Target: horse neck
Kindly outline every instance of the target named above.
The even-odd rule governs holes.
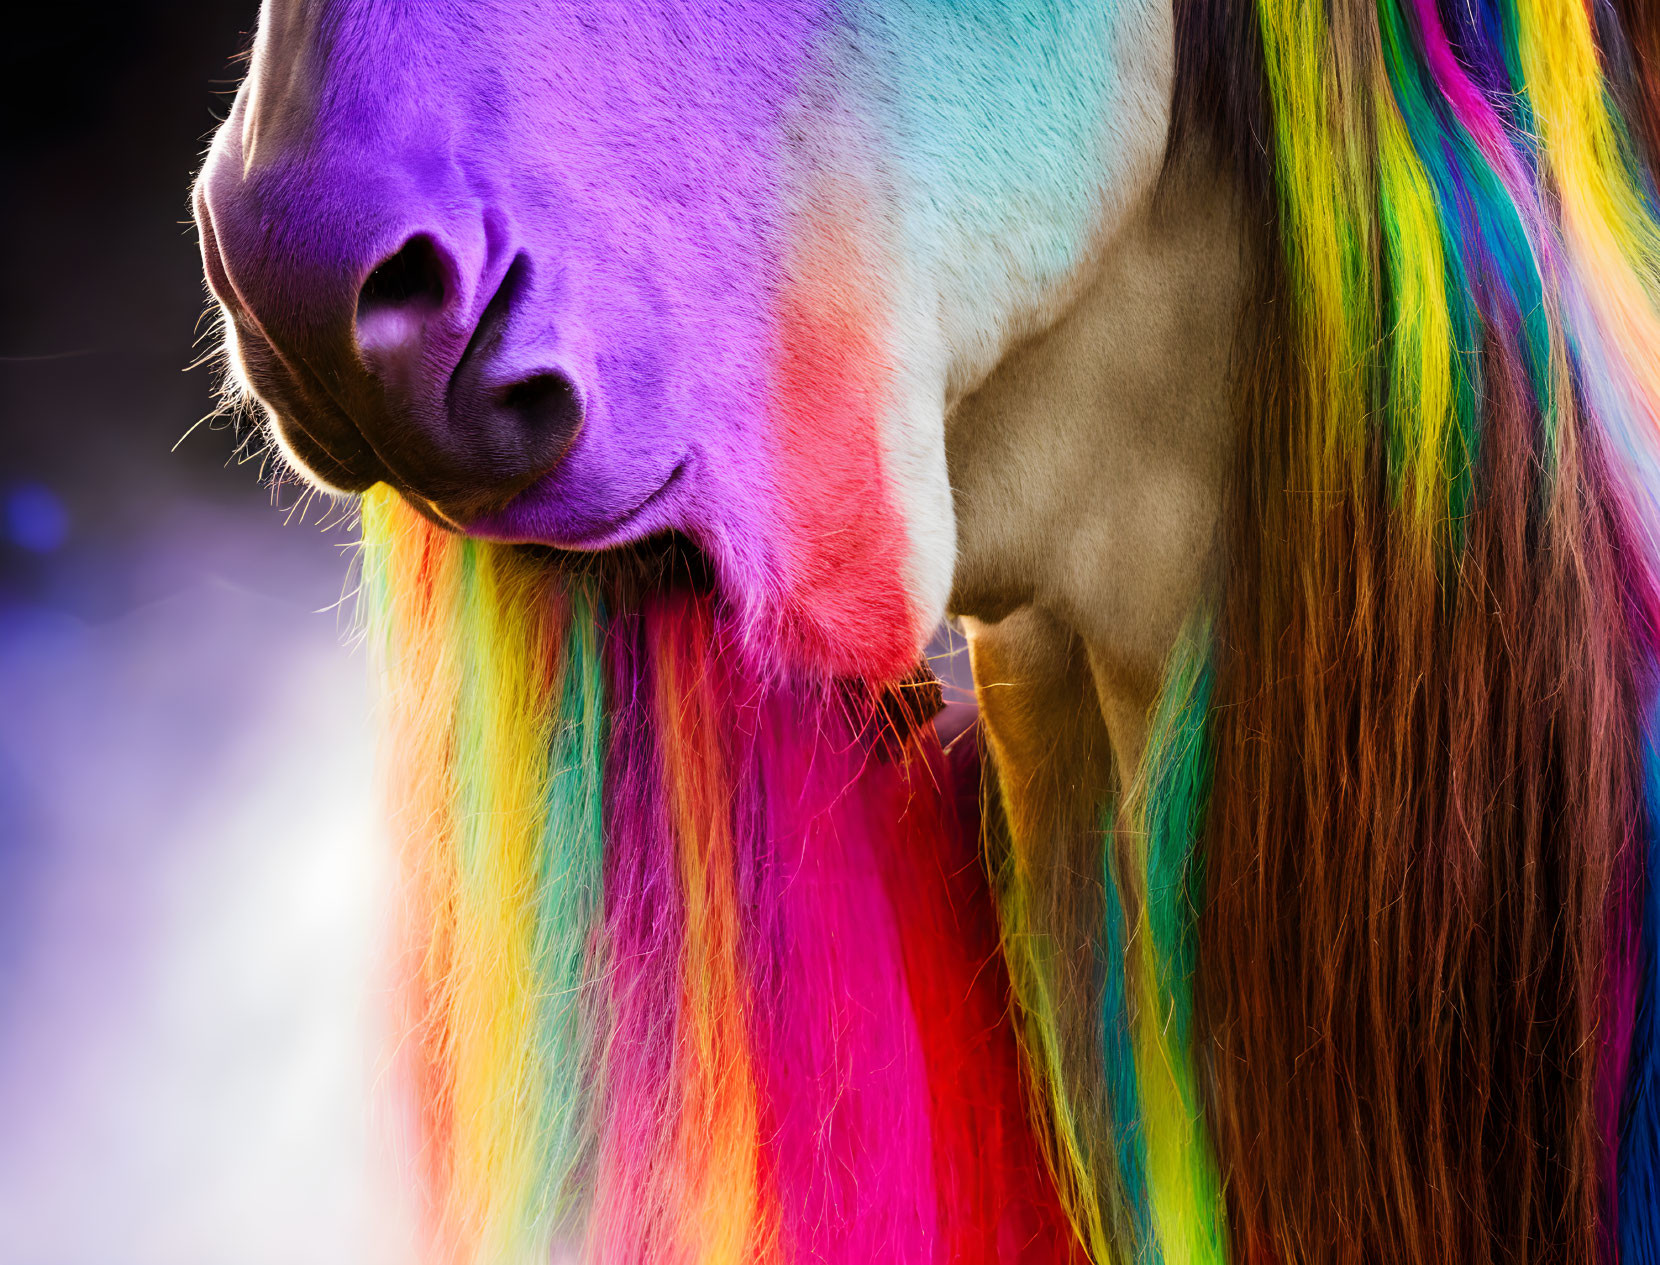
[[[1100,777],[1090,743],[1104,734],[1120,784],[1133,774],[1166,659],[1206,580],[1233,442],[1227,375],[1242,286],[1242,233],[1234,201],[1205,173],[1184,170],[1146,196],[1098,250],[1075,303],[1056,323],[1008,357],[979,389],[956,405],[947,420],[947,451],[960,543],[951,604],[994,675],[981,675],[981,704],[1000,757],[1015,760],[1035,739],[1053,762],[1058,736],[1071,734],[1073,778]]]

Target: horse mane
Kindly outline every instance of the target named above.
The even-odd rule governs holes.
[[[1236,350],[1238,456],[1218,550],[1200,737],[1185,739],[1204,785],[1175,861],[1117,869],[1132,901],[1174,890],[1188,903],[1158,954],[1192,966],[1174,975],[1236,1261],[1660,1261],[1660,1042],[1656,1030],[1654,712],[1660,648],[1660,23],[1644,0],[1179,0],[1171,161],[1197,153],[1235,182],[1249,238],[1253,291],[1244,306]],[[1166,697],[1192,692],[1180,650]],[[1140,837],[1158,839],[1154,782]]]
[[[756,643],[695,552],[672,538],[595,556],[496,544],[448,534],[381,486],[364,494],[361,615],[382,673],[392,815],[402,877],[396,961],[399,1087],[430,1261],[516,1260],[999,1261],[1009,1242],[1030,1262],[1072,1261],[1072,1235],[1031,1134],[976,829],[951,789],[961,780],[929,723],[940,697],[931,674],[884,687],[794,676],[756,658]]]

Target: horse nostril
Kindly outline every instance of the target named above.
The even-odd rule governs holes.
[[[504,419],[518,431],[518,448],[527,471],[545,472],[558,463],[581,425],[582,407],[573,385],[564,375],[554,372],[544,372],[510,384],[499,395],[499,407]]]
[[[405,345],[418,335],[425,322],[442,309],[446,296],[445,269],[437,248],[430,237],[416,236],[369,274],[359,293],[356,320],[359,347],[371,352]]]
[[[504,470],[514,470],[507,483],[520,486],[539,478],[560,463],[583,422],[583,405],[568,377],[550,372],[517,380],[495,394],[495,422],[485,425],[493,433],[493,446],[503,459]]]
[[[418,302],[433,306],[441,305],[444,295],[443,269],[435,246],[429,237],[419,235],[412,238],[398,252],[375,268],[364,283],[360,298],[360,306],[400,306]]]

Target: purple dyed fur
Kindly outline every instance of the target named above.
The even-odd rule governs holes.
[[[468,418],[446,416],[448,385],[488,304],[518,260],[510,313],[485,375],[495,388],[550,372],[574,383],[585,417],[567,457],[501,512],[472,525],[481,534],[594,547],[669,526],[691,533],[714,557],[728,592],[744,596],[778,586],[778,566],[766,528],[779,520],[763,444],[780,246],[781,129],[819,18],[816,6],[780,0],[640,4],[619,0],[533,6],[502,0],[453,5],[362,0],[309,4],[272,0],[266,7],[252,90],[240,94],[203,176],[198,203],[211,281],[232,314],[254,386],[275,408],[295,445],[329,474],[328,454],[393,466],[427,441],[415,432],[467,431]],[[352,356],[350,330],[359,287],[374,266],[423,234],[433,242],[444,278],[442,309],[427,322],[417,368],[399,398],[381,399]],[[357,408],[386,409],[391,438],[358,435],[349,415]]]

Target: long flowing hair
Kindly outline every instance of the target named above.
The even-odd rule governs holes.
[[[1126,786],[1103,786],[1097,820],[1048,825],[1092,838],[1100,886],[1077,880],[1080,841],[1024,837],[1017,821],[993,854],[1009,966],[1057,1177],[1074,1224],[1097,1260],[1289,1262],[1660,1262],[1660,1006],[1656,994],[1660,516],[1660,230],[1654,174],[1660,136],[1660,14],[1639,0],[1177,0],[1177,78],[1167,169],[1219,168],[1239,198],[1248,277],[1233,364],[1238,445],[1207,597],[1172,650],[1143,761]],[[1091,926],[1080,971],[1076,926]]]
[[[1660,646],[1660,237],[1654,184],[1660,18],[1639,0],[1267,0],[1240,5],[1182,3],[1175,143],[1206,146],[1234,172],[1258,239],[1247,244],[1257,277],[1238,343],[1239,457],[1222,543],[1208,710],[1209,801],[1194,845],[1193,1027],[1237,1261],[1552,1261],[1660,1261],[1660,1205],[1651,888],[1656,817],[1643,801]]]
[[[403,1040],[396,1065],[426,1217],[427,1259],[449,1265],[582,1259],[597,1262],[1055,1262],[1073,1259],[1073,1238],[1031,1135],[973,811],[930,723],[939,686],[926,672],[893,688],[780,676],[749,653],[737,616],[716,596],[693,556],[671,544],[590,560],[463,539],[433,527],[382,487],[363,499],[364,617],[383,676],[392,802],[404,875],[399,956]]]

